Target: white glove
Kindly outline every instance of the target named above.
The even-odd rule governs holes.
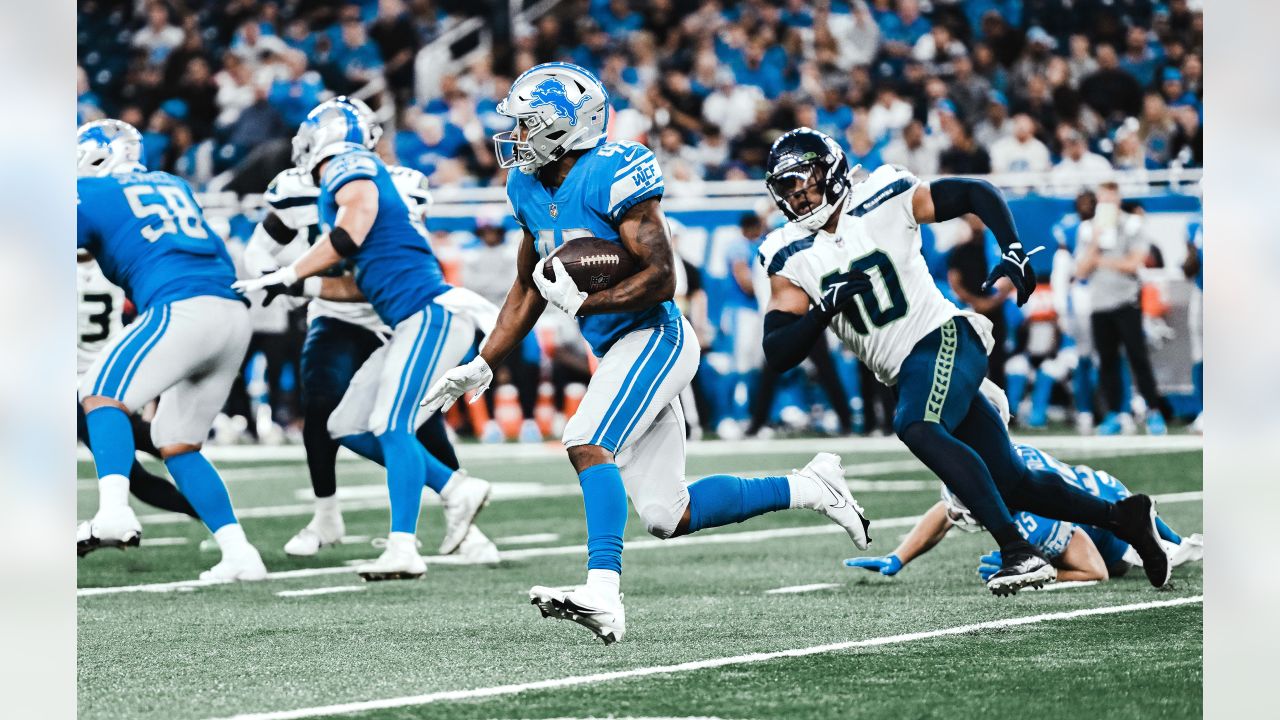
[[[452,369],[445,373],[429,390],[421,403],[428,413],[439,411],[447,411],[459,398],[469,391],[476,391],[470,401],[474,402],[489,386],[493,378],[492,370],[482,356],[477,355],[472,361]]]
[[[572,317],[576,317],[581,306],[587,297],[587,293],[580,291],[565,269],[562,262],[559,258],[551,258],[555,281],[549,281],[544,276],[544,267],[549,259],[545,258],[538,262],[533,271],[533,279],[540,293],[547,301]]]
[[[243,295],[264,290],[263,306],[270,305],[275,298],[284,295],[299,297],[318,297],[321,287],[321,279],[317,277],[307,278],[305,282],[299,284],[297,271],[290,265],[257,278],[240,280],[232,284],[232,289]]]

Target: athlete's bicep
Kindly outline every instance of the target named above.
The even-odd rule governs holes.
[[[650,198],[642,201],[631,208],[624,214],[618,226],[618,232],[623,246],[637,262],[642,270],[651,268],[657,273],[669,277],[674,287],[674,276],[673,272],[674,254],[665,218],[658,198]]]
[[[357,179],[344,183],[334,196],[338,209],[334,225],[345,228],[357,245],[362,243],[377,217],[378,209],[378,188],[371,179]]]
[[[809,311],[810,300],[806,292],[788,278],[775,274],[770,279],[771,295],[767,311],[780,311],[800,315]]]
[[[936,212],[932,195],[929,184],[923,182],[918,184],[911,201],[912,213],[917,224],[927,224],[935,222]]]

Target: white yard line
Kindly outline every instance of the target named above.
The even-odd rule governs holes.
[[[817,583],[810,584],[780,587],[764,591],[764,594],[797,594],[842,587],[837,583]]]
[[[367,586],[335,586],[309,589],[280,591],[274,594],[279,597],[306,597],[339,593],[360,592],[367,590]]]
[[[724,441],[712,440],[688,443],[687,454],[692,457],[710,457],[752,454],[827,452],[846,453],[859,452],[898,451],[904,448],[896,437],[867,438],[857,437]],[[1194,435],[1172,435],[1157,437],[1140,435],[1107,437],[1070,435],[1014,435],[1015,441],[1024,441],[1051,452],[1159,450],[1163,451],[1203,449],[1203,437]],[[456,448],[461,463],[490,461],[497,462],[549,459],[564,460],[564,448],[557,441],[537,444],[510,444],[488,445],[473,443],[459,443]],[[202,451],[212,461],[276,462],[305,460],[302,445],[268,446],[244,445],[240,446],[208,446]],[[93,459],[86,448],[78,447],[76,458],[82,462]],[[357,460],[355,455],[344,449],[340,453],[339,460]]]
[[[531,533],[533,534],[516,535],[493,538],[493,543],[501,545],[528,545],[553,542],[559,539],[560,535],[556,533]]]
[[[189,544],[189,539],[185,537],[162,537],[144,538],[140,541],[143,546],[179,546]]]
[[[1039,591],[1045,591],[1060,590],[1084,587],[1092,586],[1098,584],[1098,580],[1090,580],[1086,581],[1069,581],[1057,582],[1046,585],[1039,589]],[[1030,591],[1035,591],[1035,588],[1031,588]]]
[[[221,720],[294,720],[384,709],[420,706],[440,702],[481,699],[539,690],[550,690],[594,684],[632,678],[679,673],[764,662],[782,658],[792,658],[905,643],[1087,617],[1117,614],[1203,603],[1203,595],[1190,597],[1042,614],[1003,619],[941,629],[768,652],[763,652],[610,672],[548,679],[539,681],[461,690],[452,690],[418,695],[354,702],[288,710],[242,714]]]
[[[833,524],[684,536],[666,540],[654,539],[629,540],[624,547],[630,551],[703,545],[729,544],[786,538],[845,533],[843,529]],[[221,584],[215,581],[190,580],[173,582],[77,589],[77,597],[84,597],[134,592],[163,592]],[[537,547],[500,551],[500,560],[509,561],[543,557],[586,554],[585,544],[567,546]],[[303,578],[353,572],[349,565],[334,566],[267,573],[267,580]],[[871,526],[873,530],[914,526],[921,516],[902,517],[873,520]],[[1203,499],[1202,491],[1153,496],[1157,501],[1169,503],[1198,501]],[[428,564],[445,565],[460,565],[473,564],[457,555],[426,557]]]

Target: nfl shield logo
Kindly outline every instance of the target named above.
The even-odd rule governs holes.
[[[554,203],[549,203],[549,214],[552,219],[556,219],[558,216],[558,206]]]

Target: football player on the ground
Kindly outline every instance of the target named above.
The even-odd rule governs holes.
[[[368,149],[368,126],[350,103],[328,101],[311,110],[294,139],[298,163],[320,187],[318,203],[321,228],[326,233],[290,265],[258,278],[235,283],[240,291],[266,290],[266,301],[285,293],[343,301],[369,301],[382,322],[392,329],[390,342],[374,351],[354,375],[344,396],[327,420],[328,429],[345,446],[386,467],[391,510],[390,529],[385,551],[374,561],[355,568],[366,581],[420,578],[428,569],[418,550],[416,534],[424,482],[441,495],[449,522],[440,552],[448,555],[461,544],[492,491],[489,483],[454,470],[424,448],[415,435],[428,413],[419,412],[419,403],[431,382],[461,361],[471,346],[485,308],[476,308],[473,297],[448,286],[423,228],[397,188],[384,162]],[[355,265],[355,276],[317,277],[349,257]]]
[[[717,475],[685,483],[685,420],[679,396],[698,369],[699,345],[674,302],[674,254],[660,202],[665,184],[651,150],[633,142],[605,142],[609,100],[602,82],[584,68],[561,62],[534,67],[518,77],[497,110],[515,120],[515,129],[494,136],[499,165],[509,168],[507,195],[525,235],[518,254],[518,274],[493,331],[475,360],[449,372],[433,388],[425,402],[431,411],[450,405],[466,392],[486,388],[496,367],[525,337],[549,303],[576,319],[600,362],[577,411],[564,428],[563,442],[580,481],[587,516],[587,585],[569,592],[535,585],[529,598],[545,615],[581,623],[608,644],[624,637],[625,621],[619,586],[628,496],[652,535],[669,538],[744,520],[772,510],[810,507],[842,525],[858,548],[867,546],[866,521],[848,490],[838,456],[821,452],[803,469],[786,476],[751,478]],[[612,287],[589,295],[579,290],[558,257],[548,264],[547,256],[566,241],[583,237],[597,237],[619,244],[640,269]]]
[[[78,327],[77,334],[77,386],[107,342],[121,329],[123,308],[126,301],[124,291],[108,281],[90,253],[80,250],[77,254]],[[159,509],[186,514],[194,518],[198,515],[183,495],[171,482],[151,473],[135,458],[129,472],[129,491],[136,498]],[[129,416],[137,449],[160,458],[159,453],[150,440],[150,426],[135,415]],[[77,398],[77,439],[91,449],[84,409]],[[82,556],[96,549],[97,545],[87,542],[78,544],[78,554]]]
[[[1059,581],[1105,580],[1126,574],[1134,558],[1129,545],[1104,528],[1050,519],[1022,511],[1014,515],[1020,534],[1049,558],[1057,570]],[[953,526],[973,532],[981,528],[966,506],[943,485],[942,499],[927,511],[891,554],[879,557],[858,557],[845,560],[845,565],[877,572],[887,576],[895,575],[905,566],[937,545]],[[1111,474],[1082,465],[1071,466],[1030,445],[1016,443],[1015,448],[1029,467],[1052,471],[1066,484],[1086,491],[1106,501],[1115,502],[1133,494]],[[1165,544],[1173,567],[1199,560],[1203,557],[1203,537],[1198,533],[1185,537],[1179,536],[1158,516],[1155,522],[1161,539]],[[980,558],[979,575],[985,581],[1000,568],[1001,552],[996,551]]]
[[[283,546],[287,555],[314,556],[321,548],[339,543],[346,530],[336,495],[336,457],[340,439],[331,435],[327,423],[349,387],[356,372],[392,333],[368,302],[341,302],[315,298],[308,304],[308,328],[299,363],[304,415],[303,439],[315,502],[314,518]],[[305,168],[296,166],[280,173],[269,185],[265,197],[269,212],[250,237],[244,252],[246,268],[256,278],[279,269],[282,263],[297,258],[320,237],[317,201],[320,191]],[[387,169],[417,223],[423,221],[431,202],[425,175],[407,167],[391,166]],[[460,467],[440,414],[432,414],[415,433],[428,452],[454,471]],[[340,96],[328,102],[349,104],[359,115],[364,146],[373,150],[382,132],[371,109],[360,100]],[[465,556],[493,558],[498,549],[474,526],[459,549]],[[467,520],[457,503],[445,505],[446,521],[453,525]],[[336,278],[349,270],[344,262],[329,273]]]
[[[82,126],[78,132],[78,247],[88,250],[97,260],[106,278],[123,289],[141,314],[102,350],[82,379],[80,391],[99,479],[99,508],[92,521],[81,526],[76,545],[138,545],[142,527],[128,504],[129,473],[136,457],[129,415],[156,397],[160,399],[150,433],[171,476],[217,540],[223,559],[199,577],[216,580],[257,580],[267,576],[262,560],[238,523],[223,481],[200,449],[238,374],[252,331],[246,303],[229,288],[236,275],[224,243],[208,225],[186,182],[164,172],[148,172],[141,164],[141,136],[135,128],[119,120],[100,120]]]
[[[1005,201],[990,183],[950,177],[927,184],[900,168],[883,166],[855,186],[843,151],[830,137],[806,127],[782,135],[771,148],[765,185],[790,223],[770,234],[760,249],[759,259],[771,278],[772,296],[765,321],[765,357],[779,372],[797,365],[828,326],[887,385],[896,385],[898,399],[893,426],[900,439],[968,506],[996,540],[1002,552],[1002,567],[986,584],[993,593],[1004,594],[1054,581],[1056,572],[1047,559],[1018,533],[1009,506],[1049,517],[1108,528],[1138,549],[1152,585],[1164,586],[1170,570],[1155,530],[1153,501],[1143,494],[1112,504],[1029,470],[1013,448],[997,411],[979,392],[992,342],[990,322],[947,301],[934,284],[920,250],[920,223],[940,222],[973,212],[992,230],[1004,253],[986,283],[1011,282],[1021,306],[1035,289],[1035,280]]]

